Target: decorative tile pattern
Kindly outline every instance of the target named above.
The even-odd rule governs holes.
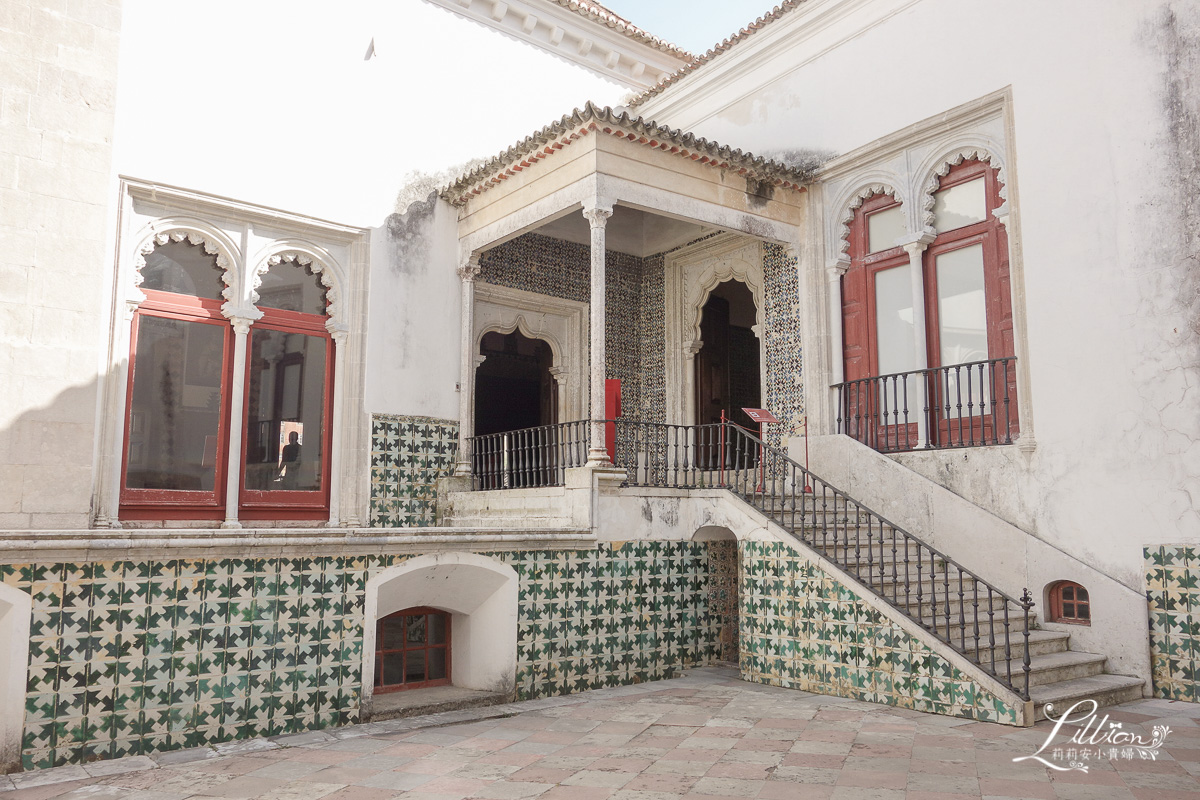
[[[805,413],[802,382],[803,356],[800,328],[801,317],[796,258],[788,256],[784,247],[771,243],[764,243],[763,254],[765,311],[766,396],[764,400],[765,406],[774,412],[782,424],[767,427],[768,443],[778,446],[782,437],[800,434]]]
[[[373,527],[423,527],[436,525],[437,479],[452,473],[457,448],[458,422],[427,417],[400,416],[372,414],[371,447],[371,491],[369,525]]]
[[[1164,545],[1144,548],[1146,574],[1154,697],[1200,703],[1200,548],[1181,545]]]
[[[751,542],[742,544],[742,674],[747,680],[946,715],[1015,724],[1018,712],[862,600],[858,596],[781,542]]]
[[[364,587],[371,571],[400,564],[407,556],[233,559],[0,566],[0,580],[32,595],[34,601],[23,757],[26,768],[44,767],[355,723],[359,712]],[[640,542],[581,551],[492,553],[520,574],[517,682],[519,696],[529,698],[670,677],[686,666],[711,662],[717,653],[721,619],[709,609],[709,560],[704,543]]]

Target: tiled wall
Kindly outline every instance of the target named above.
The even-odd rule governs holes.
[[[457,421],[432,418],[375,414],[372,418],[371,441],[371,489],[369,523],[371,527],[419,527],[436,525],[437,479],[452,473],[457,447],[458,425]]]
[[[1149,616],[1154,697],[1200,703],[1200,546],[1166,545],[1144,548]]]
[[[767,426],[767,441],[779,446],[781,437],[800,434],[805,413],[802,388],[803,351],[800,336],[800,303],[798,291],[797,259],[788,255],[782,246],[765,242],[763,255],[765,310],[766,397],[763,404],[775,413],[783,424]]]
[[[780,542],[744,542],[742,556],[742,677],[763,683],[947,715],[1016,724],[1017,712],[863,601],[857,595]]]
[[[28,769],[351,723],[359,718],[363,591],[370,570],[399,564],[405,556],[271,559],[225,559],[0,566],[0,580],[33,595],[31,648],[23,758]],[[517,693],[526,698],[667,677],[686,665],[713,660],[729,608],[710,608],[708,548],[704,544],[653,542],[602,546],[592,551],[495,553],[520,573]]]

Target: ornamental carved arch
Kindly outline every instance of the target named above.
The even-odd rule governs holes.
[[[904,183],[895,175],[880,173],[867,176],[856,183],[833,205],[838,210],[835,218],[837,242],[836,260],[847,256],[850,245],[850,228],[857,210],[870,198],[879,195],[888,195],[904,205],[907,219],[911,214],[909,204],[905,203],[904,194],[898,187]],[[914,228],[914,221],[910,217],[909,226]]]
[[[716,260],[707,265],[704,270],[688,282],[685,306],[688,316],[684,331],[691,333],[691,340],[683,342],[685,346],[701,340],[701,320],[703,309],[712,292],[722,283],[733,280],[743,283],[750,290],[755,307],[755,324],[751,330],[761,341],[763,329],[763,308],[762,271],[761,267],[741,258],[734,256]]]
[[[506,335],[516,332],[529,339],[543,341],[550,347],[553,366],[562,368],[566,366],[564,345],[555,334],[544,326],[534,327],[526,318],[525,313],[519,313],[511,321],[503,322],[492,322],[478,327],[475,333],[474,352],[477,356],[484,336],[489,333],[498,333]]]
[[[221,269],[222,297],[225,302],[223,310],[236,305],[240,287],[241,250],[223,231],[201,220],[182,217],[159,218],[149,225],[137,236],[132,260],[133,274],[128,285],[127,301],[134,307],[146,299],[140,288],[144,278],[142,272],[146,265],[146,257],[157,247],[173,242],[185,241],[192,245],[202,246],[205,253],[216,257],[217,266]]]
[[[302,240],[277,240],[267,247],[264,253],[254,260],[256,265],[251,276],[248,301],[250,305],[256,305],[260,299],[257,290],[261,285],[263,276],[273,268],[283,263],[290,263],[310,270],[317,275],[327,291],[327,305],[326,312],[331,330],[336,329],[347,330],[350,322],[344,318],[342,303],[345,285],[345,271],[333,256],[322,247]]]
[[[931,230],[934,226],[934,196],[940,187],[940,180],[954,167],[966,161],[976,160],[987,163],[996,171],[1002,205],[992,213],[996,216],[1002,216],[1008,209],[1008,179],[1005,160],[998,145],[993,142],[972,137],[940,149],[937,156],[926,161],[914,174],[918,182],[919,203],[921,211],[921,228]]]

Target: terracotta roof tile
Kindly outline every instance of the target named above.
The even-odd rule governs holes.
[[[652,87],[639,94],[626,104],[630,107],[635,107],[656,95],[705,64],[726,52],[734,46],[775,21],[802,4],[805,0],[787,0],[712,48]]]
[[[631,38],[682,60],[691,61],[695,59],[695,55],[642,29],[593,0],[546,0],[555,4],[598,22]]]
[[[473,198],[577,140],[593,133],[618,137],[716,167],[731,170],[770,185],[799,190],[810,180],[810,176],[801,170],[668,127],[588,102],[583,109],[577,109],[514,145],[502,153],[463,175],[439,192],[440,197],[456,206],[462,206]]]

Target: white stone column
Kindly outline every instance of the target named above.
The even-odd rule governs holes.
[[[909,257],[913,322],[914,370],[924,370],[928,368],[928,354],[924,286],[923,253],[935,236],[930,232],[911,235],[910,240],[903,245]],[[909,410],[910,420],[915,412],[917,429],[917,448],[924,448],[928,438],[928,415],[926,411],[929,401],[927,380],[923,376],[909,380]]]
[[[473,435],[473,418],[474,382],[476,366],[476,355],[474,343],[474,300],[475,280],[481,270],[478,254],[471,254],[463,262],[457,271],[461,281],[461,303],[460,324],[461,348],[460,357],[458,453],[454,473],[454,477],[469,478],[471,473],[470,439]]]
[[[849,267],[849,259],[833,262],[826,270],[827,274],[829,306],[828,315],[829,315],[831,383],[835,385],[844,382],[844,364],[842,318],[842,292],[841,279]]]
[[[598,202],[584,208],[583,213],[590,224],[591,233],[590,250],[591,259],[590,314],[590,408],[591,432],[587,466],[606,466],[611,463],[605,445],[605,400],[606,352],[605,348],[606,298],[605,229],[606,221],[613,213],[611,205],[605,205]]]
[[[238,519],[242,453],[242,436],[244,428],[244,404],[248,335],[253,319],[243,316],[232,316],[229,321],[235,332],[232,379],[230,383],[230,430],[226,469],[226,518],[220,527],[224,529],[237,529],[242,527]]]
[[[118,324],[122,326],[116,340],[117,344],[113,362],[110,366],[109,414],[105,434],[107,438],[101,473],[100,506],[93,524],[99,528],[120,528],[119,514],[120,494],[124,477],[122,468],[126,444],[124,433],[127,414],[132,321],[139,303],[130,299],[123,304],[123,313]]]
[[[1009,269],[1010,305],[1012,315],[1015,363],[1015,378],[1017,393],[1015,413],[1020,431],[1016,440],[1017,448],[1027,455],[1032,454],[1037,446],[1034,431],[1034,417],[1032,399],[1030,395],[1031,379],[1029,353],[1026,336],[1021,335],[1026,329],[1023,271],[1018,269],[1017,250],[1014,246],[1014,233],[1010,226],[1011,212],[1007,199],[1002,206],[993,211],[993,215],[1004,228]]]
[[[330,460],[329,478],[330,482],[329,511],[328,527],[339,527],[343,516],[341,507],[342,495],[341,487],[344,461],[343,452],[346,435],[344,420],[349,416],[345,407],[346,383],[346,371],[342,362],[346,359],[346,346],[349,331],[342,327],[327,322],[333,345],[329,357],[333,359],[334,375],[331,422],[332,426],[330,453],[326,455]]]

